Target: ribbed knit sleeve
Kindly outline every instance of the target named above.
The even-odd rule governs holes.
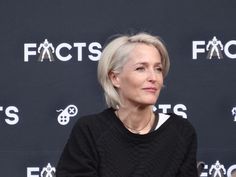
[[[183,132],[184,136],[186,137],[185,141],[186,143],[187,151],[185,155],[185,158],[182,164],[179,169],[179,173],[178,173],[177,177],[198,177],[197,168],[197,164],[196,166],[197,160],[196,162],[197,144],[197,136],[195,131],[193,127],[187,122],[188,126],[184,127],[186,128]]]
[[[90,132],[91,131],[87,125],[83,122],[83,119],[80,119],[74,127],[69,138],[67,143],[64,149],[60,159],[58,163],[56,173],[56,177],[98,177],[98,173],[97,175],[98,169],[98,158],[96,150],[96,146],[93,138],[91,137]]]

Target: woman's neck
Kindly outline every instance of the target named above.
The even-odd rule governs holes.
[[[127,129],[134,133],[145,134],[149,132],[153,124],[155,116],[154,115],[152,111],[152,107],[150,106],[146,106],[148,107],[134,107],[130,108],[126,107],[120,107],[116,112],[117,115]]]

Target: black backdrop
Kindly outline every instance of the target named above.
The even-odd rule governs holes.
[[[89,0],[77,1],[73,0],[41,1],[12,1],[0,1],[0,121],[0,166],[1,176],[8,177],[37,177],[54,176],[54,168],[73,125],[80,116],[100,111],[106,107],[101,89],[97,81],[96,74],[97,61],[101,50],[109,36],[120,33],[132,33],[144,31],[161,36],[166,43],[171,59],[171,70],[165,81],[166,86],[163,90],[156,106],[160,112],[174,112],[188,119],[194,126],[198,134],[198,160],[206,162],[202,176],[209,176],[214,175],[216,171],[210,170],[218,160],[221,165],[221,173],[224,168],[229,177],[230,172],[236,168],[236,124],[234,120],[236,105],[235,84],[236,53],[235,12],[236,2],[231,0],[224,1],[218,0],[205,0],[161,1],[123,0],[115,1],[105,0],[101,1]],[[45,38],[53,46],[46,51],[54,58],[52,62],[45,56],[39,60],[45,48],[38,52],[40,45],[45,45]],[[70,121],[65,125],[58,124],[58,118],[61,113]],[[207,44],[212,42],[214,35],[217,39],[215,48],[210,48],[207,52]],[[211,51],[213,55],[211,59],[207,56]],[[219,59],[217,52],[221,53],[223,57]],[[76,110],[79,112],[74,116]]]

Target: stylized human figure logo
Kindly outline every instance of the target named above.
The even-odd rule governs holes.
[[[223,57],[221,50],[223,50],[223,46],[220,40],[216,40],[218,39],[214,36],[212,40],[209,41],[206,47],[206,50],[209,51],[207,57],[208,59],[212,59],[213,56],[217,56],[219,58],[217,59],[222,59]]]
[[[51,42],[50,44],[49,42],[46,38],[43,43],[41,43],[38,49],[38,53],[40,53],[39,60],[40,61],[42,62],[44,59],[49,59],[50,63],[52,61],[54,61],[54,59],[52,53],[54,53],[54,48]]]
[[[210,171],[209,169],[209,174],[213,176],[214,177],[224,177],[225,173],[226,175],[226,169],[225,171],[224,165],[220,164],[218,160],[217,160],[215,164],[211,166]]]
[[[43,177],[55,177],[55,174],[56,170],[54,166],[53,168],[49,162],[48,165],[42,169],[41,174],[40,176]]]
[[[236,107],[233,107],[232,112],[233,117],[234,115],[234,120],[236,123]]]

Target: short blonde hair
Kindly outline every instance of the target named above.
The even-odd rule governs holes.
[[[138,43],[150,45],[154,46],[159,52],[161,56],[161,60],[163,67],[163,77],[166,77],[170,67],[169,56],[166,48],[160,37],[156,36],[146,33],[142,32],[134,35],[122,35],[114,39],[106,45],[102,52],[101,57],[98,64],[98,79],[104,91],[105,99],[108,107],[112,107],[116,110],[119,105],[121,105],[121,101],[117,89],[113,85],[110,79],[109,75],[111,71],[116,72],[120,72],[122,68],[126,62],[129,55],[132,50]]]

